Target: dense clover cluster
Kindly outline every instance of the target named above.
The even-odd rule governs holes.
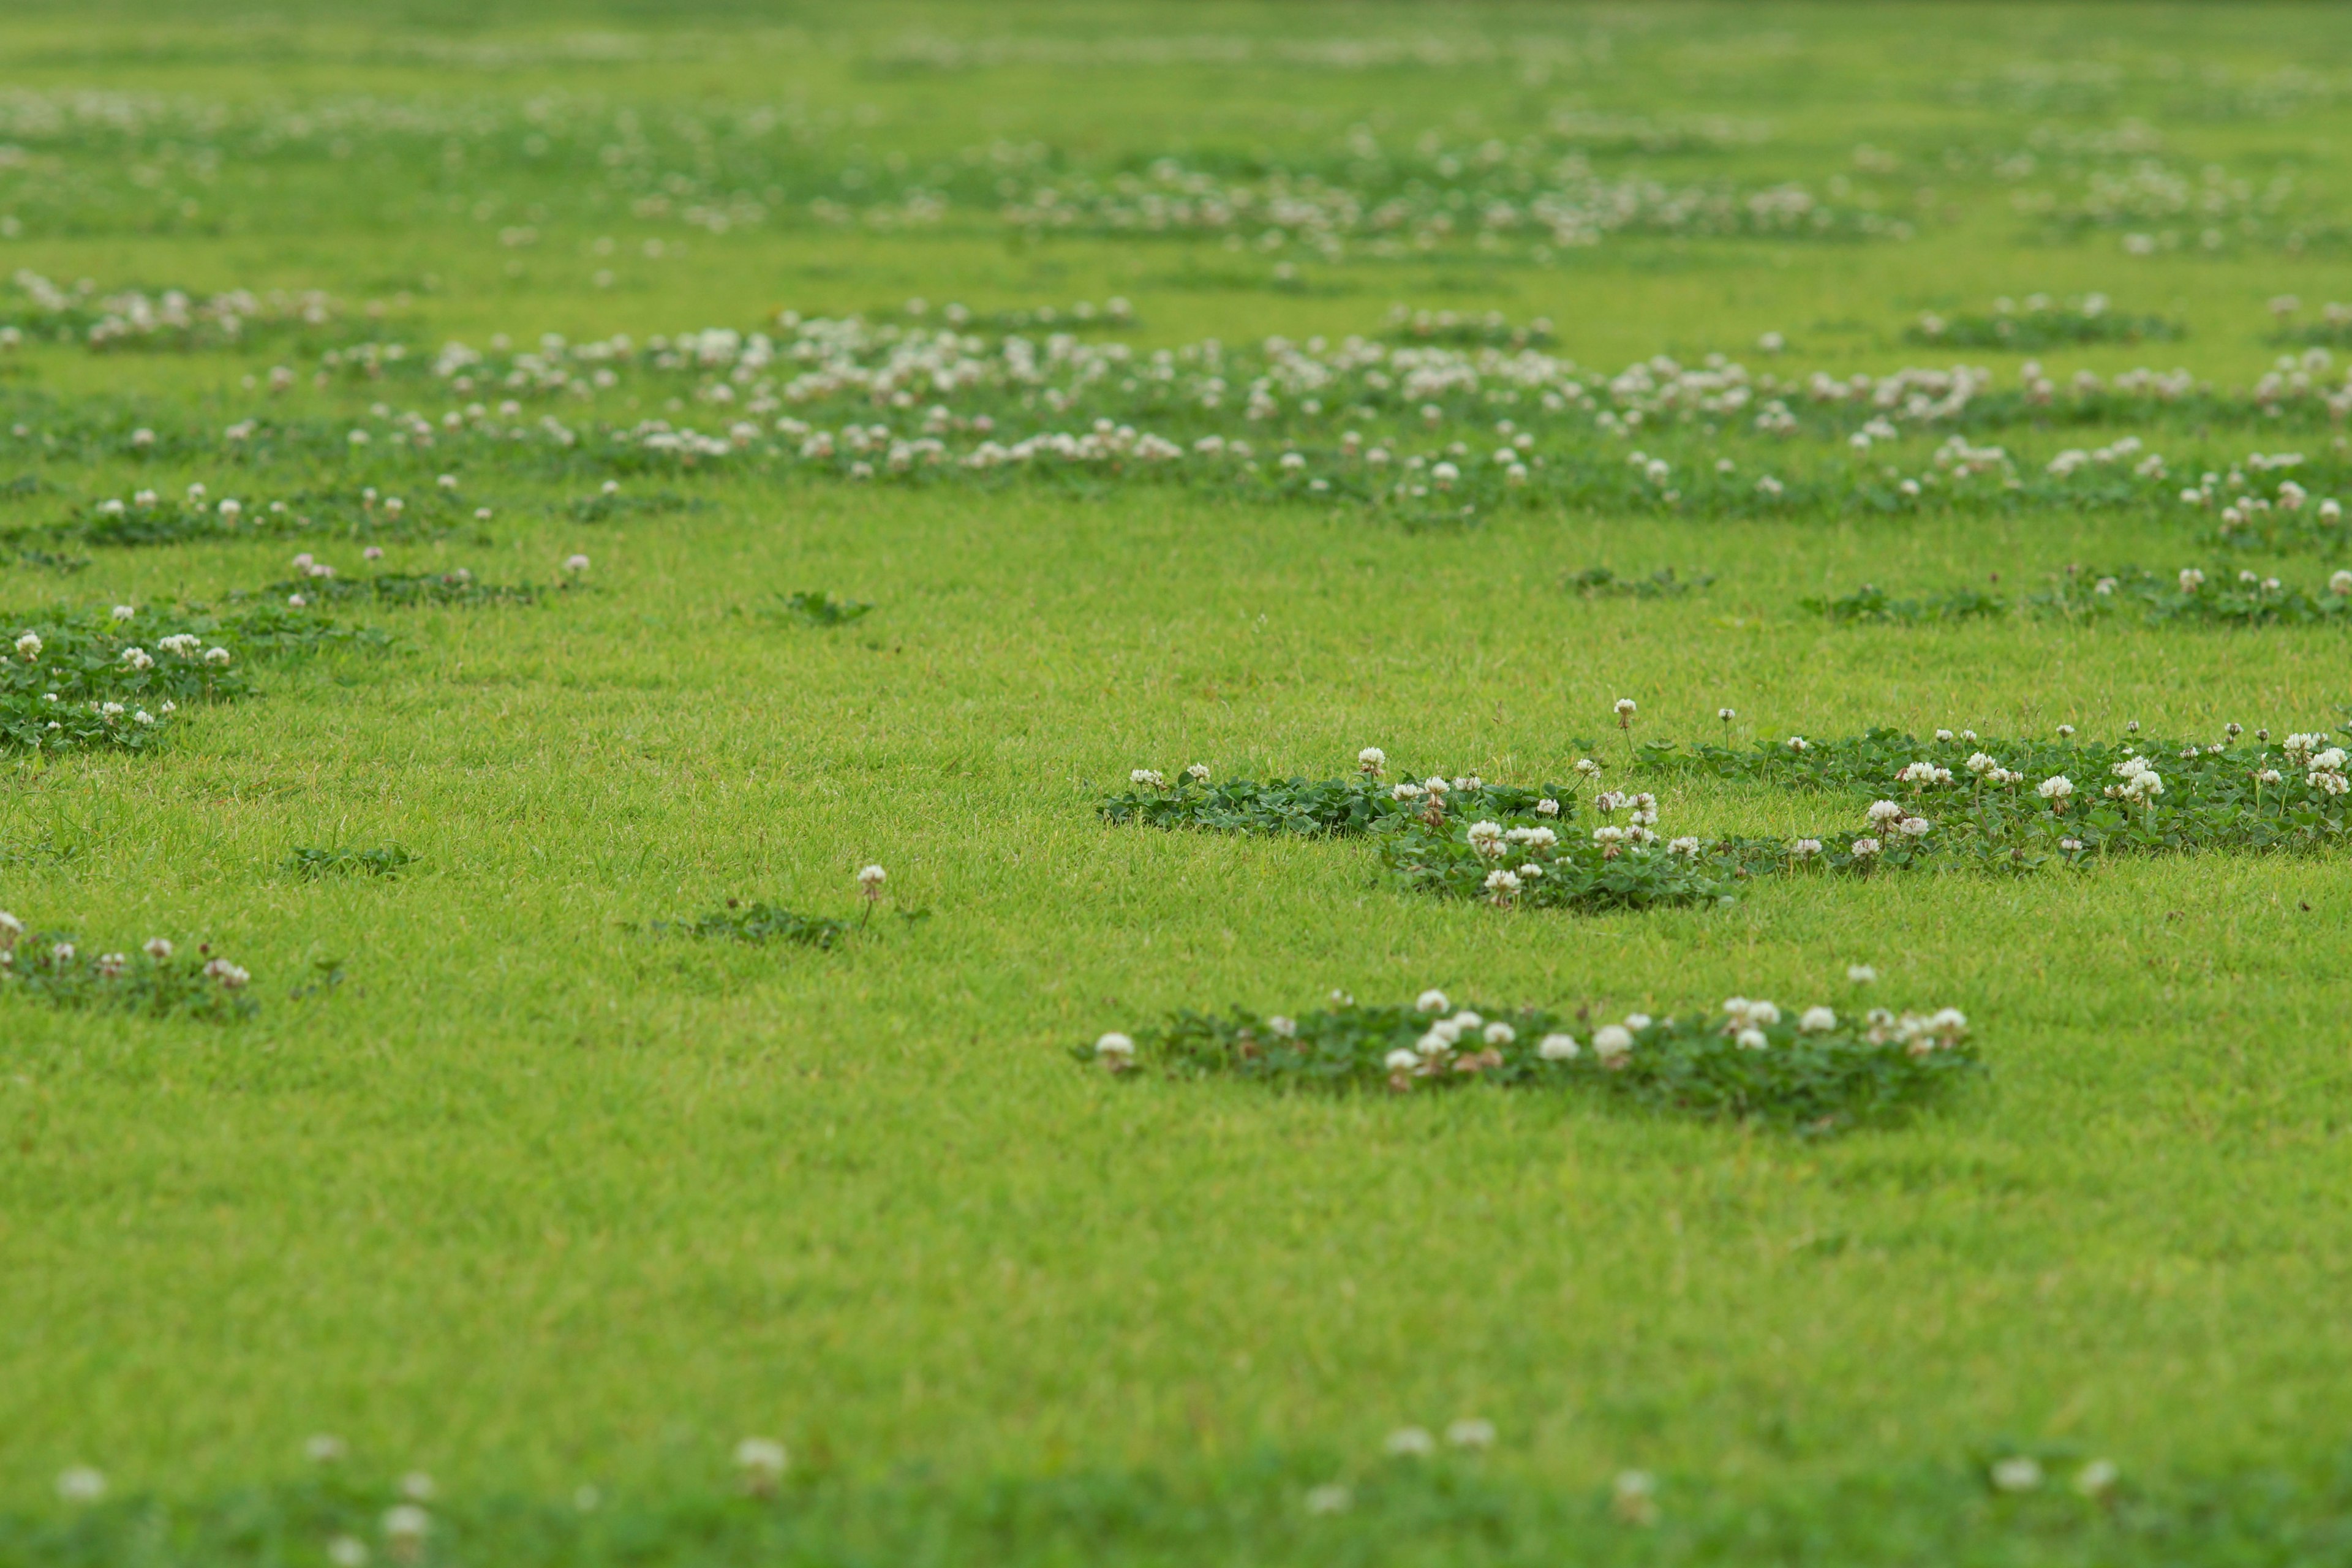
[[[168,939],[153,936],[132,952],[109,951],[89,956],[72,941],[55,933],[32,933],[13,915],[0,910],[0,993],[36,999],[61,1008],[126,1011],[152,1017],[188,1017],[215,1022],[235,1021],[257,1012],[257,1005],[246,993],[251,978],[247,970],[221,957],[209,956],[209,945],[200,945],[194,955],[184,954]]]
[[[1176,1079],[1231,1075],[1297,1089],[1386,1089],[1399,1093],[1471,1086],[1579,1090],[1660,1110],[1707,1118],[1751,1120],[1817,1135],[1898,1118],[1926,1104],[1951,1082],[1978,1069],[1965,1016],[1955,1009],[1898,1015],[1880,1008],[1852,1017],[1821,1005],[1789,1014],[1769,1001],[1733,997],[1717,1007],[1658,1018],[1639,1013],[1596,1024],[1589,1008],[1568,1019],[1540,1008],[1457,1007],[1443,992],[1431,989],[1409,1005],[1362,1005],[1335,992],[1328,1006],[1293,1017],[1236,1011],[1222,1016],[1186,1011],[1133,1036],[1109,1032],[1075,1054],[1118,1074],[1148,1068]]]

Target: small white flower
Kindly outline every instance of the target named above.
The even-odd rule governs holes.
[[[1898,820],[1906,815],[1905,808],[1898,803],[1887,800],[1880,800],[1871,805],[1866,813],[1867,821],[1874,825]]]
[[[2053,775],[2042,782],[2036,788],[2036,793],[2042,798],[2062,801],[2071,796],[2074,790],[2072,781],[2064,775]]]
[[[1439,990],[1430,989],[1421,994],[1415,1003],[1416,1011],[1433,1014],[1446,1012],[1451,1005],[1445,994]]]
[[[1186,777],[1196,783],[1206,784],[1212,776],[1210,768],[1205,764],[1197,763],[1187,767],[1184,772]]]
[[[2021,1492],[2039,1489],[2043,1479],[2042,1469],[2037,1461],[2029,1457],[2018,1456],[1996,1461],[1990,1468],[1990,1480],[1995,1489],[2006,1492]]]
[[[404,1503],[388,1510],[383,1518],[382,1530],[388,1540],[411,1548],[431,1532],[431,1519],[426,1510],[415,1503]]]
[[[1105,1033],[1097,1038],[1094,1049],[1098,1058],[1115,1058],[1123,1061],[1132,1058],[1136,1048],[1134,1041],[1127,1035],[1114,1031]]]
[[[2095,1459],[2085,1464],[2076,1475],[2073,1483],[2074,1489],[2083,1496],[2095,1499],[2104,1497],[2114,1489],[2120,1478],[2120,1472],[2116,1464],[2105,1459]]]
[[[1621,721],[1630,718],[1635,714],[1637,706],[1633,699],[1622,698],[1615,700],[1613,710]]]
[[[1790,852],[1795,858],[1808,858],[1821,853],[1823,847],[1821,840],[1814,838],[1799,838],[1791,842]]]
[[[1513,1043],[1516,1039],[1516,1031],[1510,1024],[1497,1020],[1486,1025],[1481,1036],[1486,1043],[1491,1046],[1500,1046]]]
[[[1407,1426],[1392,1431],[1384,1441],[1384,1449],[1390,1456],[1417,1458],[1426,1457],[1435,1452],[1435,1442],[1424,1428]]]
[[[117,605],[112,607],[111,617],[116,622],[127,621],[134,618],[137,613],[135,606],[128,605]]]
[[[1833,1010],[1826,1006],[1818,1005],[1807,1009],[1800,1017],[1798,1027],[1801,1033],[1822,1033],[1836,1029],[1838,1019]]]
[[[1267,1026],[1270,1032],[1277,1037],[1288,1039],[1296,1038],[1297,1030],[1295,1020],[1282,1016],[1274,1016],[1267,1019]]]
[[[1467,1418],[1454,1421],[1446,1428],[1445,1438],[1449,1444],[1461,1447],[1483,1448],[1491,1446],[1495,1439],[1496,1430],[1492,1423],[1484,1419]]]
[[[1851,855],[1856,858],[1865,858],[1875,856],[1882,852],[1883,847],[1880,841],[1874,837],[1863,837],[1853,840],[1850,848]]]
[[[590,563],[590,558],[583,553],[575,553],[567,557],[563,563],[563,569],[568,573],[574,574],[582,574],[588,570]]]
[[[1305,1496],[1305,1508],[1309,1514],[1328,1515],[1346,1511],[1352,1505],[1352,1493],[1346,1486],[1331,1482],[1310,1489]]]
[[[35,632],[26,631],[16,639],[15,647],[17,654],[27,662],[37,662],[44,646],[42,639]]]
[[[1738,1031],[1735,1037],[1735,1043],[1743,1049],[1762,1050],[1769,1047],[1768,1037],[1760,1028],[1748,1027]]]
[[[1618,1067],[1633,1048],[1634,1042],[1633,1032],[1622,1026],[1608,1024],[1596,1030],[1592,1041],[1593,1051],[1604,1067]]]
[[[339,1461],[347,1457],[347,1447],[341,1437],[324,1433],[312,1435],[304,1443],[304,1456],[313,1463],[323,1465]],[[158,956],[168,956],[169,943],[165,943],[166,953]],[[155,944],[152,942],[148,945],[152,951]]]
[[[739,1475],[746,1489],[757,1492],[772,1491],[788,1467],[788,1455],[782,1444],[772,1439],[747,1436],[735,1447],[733,1457]]]
[[[1580,757],[1573,765],[1573,771],[1579,774],[1590,778],[1598,776],[1601,771],[1601,765],[1590,757]]]
[[[856,879],[861,888],[870,893],[877,891],[887,879],[887,874],[884,868],[877,864],[868,864],[856,873]]]
[[[1144,768],[1138,768],[1130,771],[1130,784],[1154,789],[1166,788],[1166,780],[1163,774],[1155,770]]]
[[[104,1475],[94,1468],[78,1465],[60,1472],[56,1480],[56,1489],[60,1499],[68,1502],[85,1503],[97,1501],[104,1495],[107,1484]]]
[[[1701,849],[1701,841],[1698,837],[1686,836],[1674,838],[1668,842],[1667,848],[1669,854],[1696,858]]]
[[[232,656],[226,647],[217,646],[206,650],[204,657],[205,663],[217,667],[226,667],[232,661]]]
[[[1860,963],[1848,966],[1846,976],[1849,982],[1857,984],[1874,984],[1879,976],[1872,965]]]
[[[1737,718],[1737,710],[1729,707],[1720,707],[1717,717],[1723,722],[1728,723]]]
[[[335,1568],[363,1568],[369,1559],[369,1552],[365,1543],[357,1538],[346,1533],[331,1537],[326,1547],[326,1556]]]
[[[1547,797],[1538,800],[1536,804],[1536,812],[1539,815],[1549,816],[1557,816],[1560,811],[1560,804],[1557,799]]]
[[[1359,752],[1358,761],[1360,771],[1370,776],[1377,777],[1381,773],[1387,759],[1383,751],[1377,747],[1368,747]]]
[[[1809,750],[1809,742],[1801,735],[1792,735],[1786,740],[1785,746],[1790,752],[1801,753]]]
[[[1554,1033],[1545,1036],[1538,1044],[1538,1054],[1540,1058],[1549,1061],[1573,1060],[1580,1052],[1580,1047],[1572,1036],[1565,1033]]]
[[[1422,1058],[1412,1049],[1399,1048],[1390,1052],[1383,1059],[1385,1068],[1391,1072],[1410,1071],[1420,1065]]]

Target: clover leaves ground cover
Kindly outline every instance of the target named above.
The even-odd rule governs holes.
[[[1728,903],[1742,882],[1771,876],[1873,876],[1940,865],[2012,872],[2095,862],[2116,854],[2310,850],[2342,843],[2352,797],[2345,750],[2320,731],[2252,738],[2234,723],[2215,742],[2078,742],[2070,731],[2048,741],[1981,739],[1972,731],[1939,731],[1929,740],[1884,728],[1844,738],[1787,737],[1742,750],[1711,743],[1643,742],[1634,752],[1640,768],[1666,774],[1749,780],[1852,799],[1853,817],[1791,838],[1662,834],[1655,795],[1598,788],[1587,803],[1568,787],[1497,785],[1475,777],[1383,783],[1384,755],[1368,748],[1353,778],[1218,781],[1200,763],[1175,776],[1136,769],[1129,790],[1097,803],[1105,822],[1221,832],[1372,838],[1395,881],[1405,889],[1511,908],[1593,910]],[[1588,756],[1574,772],[1597,780],[1602,767]]]
[[[1740,997],[1660,1019],[1640,1013],[1596,1026],[1588,1008],[1569,1018],[1540,1007],[1457,1006],[1434,989],[1409,1005],[1360,1005],[1346,996],[1297,1016],[1265,1016],[1237,1008],[1224,1015],[1183,1011],[1134,1034],[1110,1033],[1073,1053],[1115,1072],[1147,1071],[1179,1079],[1226,1074],[1296,1089],[1383,1089],[1401,1093],[1480,1086],[1586,1094],[1681,1116],[1758,1121],[1816,1135],[1900,1120],[1980,1068],[1962,1014],[1954,1009],[1899,1014],[1878,1008],[1856,1018],[1819,1005],[1790,1016],[1771,1002]]]
[[[200,943],[191,950],[166,938],[151,937],[134,950],[92,952],[63,933],[30,931],[14,916],[0,910],[0,998],[43,1003],[60,1009],[123,1012],[153,1018],[186,1017],[220,1024],[249,1017],[258,1007],[247,993],[250,973]]]
[[[1802,607],[1838,624],[1915,625],[1990,618],[2021,613],[2045,618],[2094,621],[2129,616],[2151,625],[2247,627],[2352,624],[2352,570],[2336,570],[2320,590],[2309,590],[2249,570],[2208,574],[2199,567],[2161,574],[2129,565],[2108,569],[2074,565],[2055,576],[2048,588],[2011,596],[1969,585],[1901,599],[1869,584],[1848,595],[1804,598]]]

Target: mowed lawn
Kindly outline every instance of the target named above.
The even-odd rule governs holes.
[[[2343,854],[2181,856],[2002,879],[1970,871],[1759,883],[1729,907],[1581,915],[1441,901],[1396,889],[1365,844],[1106,826],[1096,807],[1139,767],[1332,778],[1375,745],[1401,770],[1542,783],[1590,754],[1660,799],[1663,832],[1796,834],[1849,813],[1839,799],[1635,770],[1610,705],[1637,700],[1633,741],[1935,730],[2218,741],[2225,725],[2332,729],[2347,706],[2344,631],[2047,622],[1835,626],[1799,602],[1858,586],[2036,585],[2074,562],[2236,565],[2174,523],[2088,513],[1752,520],[1497,511],[1475,527],[1411,531],[1346,508],[1263,504],[1171,484],[859,486],[772,471],[628,479],[700,505],[591,521],[568,510],[597,487],[521,465],[468,470],[488,542],[387,541],[383,567],[547,582],[581,552],[583,591],[529,607],[353,609],[398,642],[261,673],[256,699],[185,716],[161,753],[8,760],[0,779],[0,909],[89,944],[205,941],[253,972],[260,1014],[234,1026],[0,1005],[0,1562],[322,1562],[305,1439],[335,1434],[372,1521],[410,1470],[433,1477],[430,1561],[480,1562],[489,1500],[655,1521],[612,1561],[735,1561],[735,1496],[738,1440],[772,1436],[844,1533],[810,1561],[1169,1561],[1840,1560],[1673,1533],[1679,1517],[1818,1507],[1859,1561],[2108,1561],[2100,1505],[2037,1522],[1986,1500],[1987,1458],[2111,1459],[2136,1498],[2282,1491],[2263,1562],[2342,1548],[2327,1475],[2352,1398],[2352,1203],[2344,988],[2352,868]],[[1391,299],[1552,317],[1564,352],[1606,369],[1654,351],[1741,350],[1775,327],[1830,369],[1942,359],[1895,336],[1928,303],[2119,285],[2116,247],[2022,245],[1995,193],[1908,248],[1611,247],[1423,300],[1435,271],[1332,268],[1329,291],[1178,287],[1144,240],[1026,249],[991,234],[698,236],[685,262],[603,289],[561,216],[520,279],[474,224],[394,235],[283,215],[289,237],[26,235],[0,260],[127,286],[313,284],[357,299],[436,268],[401,337],[654,331],[963,296],[981,305],[1133,295],[1148,344],[1372,329]],[[1522,1093],[1280,1095],[1255,1083],[1113,1078],[1072,1050],[1183,1007],[1307,1011],[1334,989],[1388,1002],[1433,987],[1487,1005],[1692,1012],[1726,998],[1965,1010],[1990,1071],[1920,1119],[1819,1141]],[[2329,297],[2326,251],[2148,258],[2131,303],[2188,317],[2189,342],[2043,351],[2061,371],[2182,362],[2227,384],[2270,365],[2268,296]],[[37,342],[8,360],[12,418],[106,405],[226,425],[283,350],[101,358]],[[0,608],[214,598],[281,576],[298,547],[356,570],[359,545],[278,542],[107,551],[79,574],[0,566]],[[873,63],[876,36],[805,18],[827,49],[791,78],[808,95],[887,104],[869,135],[944,142],[1042,118],[1017,61],[929,90]],[[6,524],[145,485],[261,496],[321,479],[212,451],[138,461],[0,455],[46,485],[0,505]],[[1843,115],[1791,102],[1800,162],[1837,169],[1883,107],[1845,30],[1903,56],[1896,16],[1778,8],[1759,37],[1832,40]],[[204,33],[218,59],[142,55],[115,18],[84,60],[45,19],[23,72],[45,91],[119,61],[144,88],[265,93],[231,33]],[[84,1465],[121,1499],[275,1520],[253,1538],[91,1533],[57,1479]],[[1421,1514],[1381,1512],[1392,1431],[1494,1424]],[[737,899],[854,921],[834,951],[703,942],[671,931]],[[674,45],[656,91],[754,94],[742,60],[664,17],[598,19]],[[1099,69],[1057,120],[1074,147],[1148,154],[1176,105],[1124,124]],[[323,32],[285,91],[431,90],[414,61],[372,66]],[[1249,1497],[1265,1476],[1281,1523],[1202,1531],[1118,1494]],[[1586,599],[1565,580],[1590,565],[1713,578],[1680,598]],[[420,858],[398,877],[301,878],[293,850],[399,844]],[[637,92],[562,53],[467,90]],[[2352,43],[2326,11],[2261,12],[2260,59]],[[1220,9],[1199,31],[1346,32],[1348,14]],[[1382,29],[1507,33],[1544,14],[1377,12]],[[1318,103],[1403,115],[1367,78],[1307,76]],[[798,589],[877,606],[832,629],[774,613]],[[1321,1479],[1360,1500],[1322,1546],[1299,1489]],[[1113,1489],[1099,1515],[1033,1500],[1074,1477]],[[2221,10],[2164,12],[2165,40],[2227,35]],[[1048,37],[1093,18],[1040,10],[982,31]],[[1619,1492],[1623,1471],[1656,1476],[1662,1534]],[[2020,12],[1990,59],[2055,49]],[[2306,578],[2352,563],[2307,554],[2243,559]],[[311,412],[363,407],[362,387],[293,395]],[[1983,112],[2100,121],[2058,98]],[[910,33],[965,26],[947,9],[887,15]],[[2124,29],[2125,14],[2073,9],[2081,36]],[[1166,8],[1134,13],[1141,34],[1196,29]],[[1451,69],[1433,121],[1478,96]],[[2276,151],[2271,121],[2213,130]],[[1678,21],[1640,47],[1698,50]],[[526,39],[568,19],[492,18]]]

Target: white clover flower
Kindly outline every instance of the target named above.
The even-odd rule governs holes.
[[[1478,1013],[1465,1008],[1459,1011],[1444,1021],[1444,1025],[1457,1038],[1460,1034],[1475,1030],[1481,1027],[1486,1021]]]
[[[1144,768],[1138,768],[1130,771],[1130,784],[1155,789],[1165,788],[1166,783],[1164,775],[1155,770]]]
[[[1447,1442],[1454,1447],[1482,1448],[1491,1446],[1496,1437],[1496,1428],[1492,1423],[1484,1419],[1469,1418],[1455,1421],[1447,1427],[1445,1436]]]
[[[1359,752],[1358,761],[1360,771],[1372,777],[1378,777],[1383,770],[1387,759],[1384,752],[1380,748],[1368,746]]]
[[[1592,830],[1592,841],[1606,847],[1611,847],[1623,841],[1627,836],[1627,830],[1614,826],[1604,826]]]
[[[347,1457],[347,1446],[341,1437],[333,1435],[321,1433],[313,1435],[306,1439],[303,1447],[305,1458],[313,1463],[324,1465],[338,1462]]]
[[[1965,764],[1967,771],[1980,777],[2001,771],[2000,765],[1996,759],[1982,752],[1976,752],[1969,756]]]
[[[233,660],[230,652],[226,647],[217,646],[206,650],[204,656],[205,663],[217,667],[226,667]]]
[[[1106,1033],[1098,1037],[1094,1047],[1097,1058],[1114,1058],[1122,1062],[1132,1058],[1136,1048],[1134,1040],[1127,1035],[1114,1031]]]
[[[2193,594],[2206,582],[2205,574],[2196,568],[2184,568],[2178,574],[2179,590],[2184,594]]]
[[[2053,775],[2042,782],[2036,788],[2036,792],[2042,798],[2063,802],[2075,791],[2071,780],[2064,775]]]
[[[71,942],[58,942],[50,949],[50,957],[56,963],[64,963],[72,962],[76,955],[76,948]]]
[[[1871,824],[1875,825],[1900,819],[1906,815],[1905,808],[1898,803],[1888,800],[1880,800],[1871,805],[1867,809],[1866,817]]]
[[[250,976],[247,971],[224,958],[215,958],[206,963],[202,971],[205,977],[214,980],[226,989],[240,989],[249,982]]]
[[[135,617],[137,612],[135,606],[128,605],[115,605],[111,610],[111,618],[117,622],[127,621]]]
[[[1717,712],[1717,716],[1720,721],[1727,724],[1737,718],[1737,710],[1729,707],[1720,707]]]
[[[1451,1005],[1445,994],[1439,990],[1430,989],[1421,994],[1415,1003],[1416,1011],[1433,1014],[1445,1012]]]
[[[1580,1054],[1580,1047],[1573,1037],[1566,1033],[1547,1034],[1538,1043],[1538,1054],[1540,1058],[1549,1061],[1572,1060]]]
[[[1411,1049],[1398,1048],[1388,1053],[1383,1059],[1384,1067],[1392,1073],[1410,1071],[1417,1068],[1421,1063],[1422,1058]]]
[[[2279,770],[2273,768],[2265,768],[2256,772],[2253,776],[2258,784],[2276,785],[2283,781],[2283,775]]]
[[[1648,1028],[1653,1021],[1650,1016],[1637,1012],[1627,1015],[1623,1022],[1626,1027],[1636,1032]]]
[[[1471,825],[1466,831],[1466,840],[1471,848],[1483,857],[1493,858],[1505,852],[1503,830],[1499,824],[1490,821],[1480,821]]]
[[[772,1490],[787,1468],[789,1462],[787,1451],[782,1444],[772,1439],[761,1437],[747,1437],[740,1440],[733,1452],[733,1459],[740,1479],[748,1490],[762,1493]]]
[[[154,724],[155,721],[153,716],[142,709],[135,710],[131,716],[134,722],[143,726],[151,726]]]
[[[1384,1451],[1391,1456],[1403,1458],[1423,1458],[1435,1453],[1435,1442],[1426,1430],[1416,1426],[1408,1426],[1392,1431],[1384,1441]]]
[[[73,1503],[86,1503],[97,1501],[105,1494],[107,1485],[105,1476],[94,1468],[78,1465],[62,1471],[56,1479],[56,1489],[60,1500]]]
[[[1296,1021],[1284,1016],[1272,1016],[1266,1021],[1269,1032],[1280,1038],[1295,1038],[1297,1033]]]
[[[1781,1013],[1775,1004],[1764,999],[1749,1002],[1747,1008],[1747,1021],[1758,1026],[1768,1027],[1778,1024],[1781,1018]]]
[[[1409,782],[1402,782],[1391,787],[1391,799],[1401,802],[1408,801],[1418,798],[1425,793],[1422,787]]]
[[[1696,837],[1685,836],[1671,839],[1666,846],[1669,855],[1678,855],[1696,858],[1701,849],[1701,840]]]
[[[1547,797],[1538,799],[1534,809],[1539,816],[1557,816],[1560,811],[1560,803],[1557,799]]]
[[[568,573],[574,574],[584,574],[590,567],[590,559],[585,553],[575,553],[567,557],[563,563],[563,569]]]
[[[1579,774],[1590,778],[1598,776],[1601,771],[1601,765],[1590,757],[1583,757],[1577,760],[1573,766],[1573,771]]]
[[[1990,1475],[1990,1482],[1996,1489],[2006,1492],[2019,1492],[2035,1489],[2042,1484],[2043,1473],[2041,1465],[2032,1458],[2020,1456],[1999,1460],[1991,1466]]]
[[[341,1533],[330,1538],[325,1550],[329,1562],[336,1568],[363,1568],[369,1560],[369,1550],[362,1541],[347,1533]]]
[[[887,874],[884,868],[876,864],[869,864],[859,870],[855,877],[861,888],[870,892],[877,890],[887,879]]]
[[[1786,740],[1785,746],[1790,752],[1801,753],[1810,749],[1808,741],[1801,735],[1792,735]]]
[[[1806,1010],[1801,1016],[1797,1026],[1801,1033],[1820,1033],[1831,1031],[1836,1028],[1838,1021],[1834,1011],[1828,1006],[1817,1005]]]
[[[26,928],[20,920],[5,910],[0,910],[0,952],[11,950],[25,933]]]
[[[1635,714],[1637,706],[1634,700],[1629,698],[1622,698],[1616,700],[1612,710],[1621,721],[1628,719]]]
[[[2083,1496],[2095,1499],[2104,1497],[2114,1489],[2120,1478],[2118,1467],[2107,1459],[2095,1459],[2085,1464],[2078,1472],[2073,1482],[2074,1489]]]
[[[1212,776],[1210,768],[1205,764],[1197,763],[1187,767],[1184,771],[1184,776],[1196,783],[1206,784]]]
[[[1883,847],[1878,838],[1864,837],[1854,839],[1850,847],[1850,854],[1857,859],[1874,857],[1882,852]]]
[[[1497,1020],[1487,1024],[1482,1032],[1482,1039],[1489,1046],[1500,1046],[1513,1043],[1517,1038],[1515,1027],[1506,1022]]]
[[[414,1502],[393,1506],[383,1517],[382,1531],[389,1541],[411,1549],[431,1532],[431,1519],[426,1510]]]
[[[1762,1050],[1769,1047],[1769,1039],[1762,1030],[1753,1027],[1739,1029],[1735,1037],[1735,1044],[1743,1049]]]
[[[1328,1515],[1347,1511],[1352,1505],[1352,1493],[1349,1488],[1338,1483],[1328,1483],[1309,1489],[1304,1498],[1304,1505],[1308,1514]]]
[[[37,661],[44,646],[42,639],[35,632],[26,631],[16,639],[15,647],[18,656],[29,663]]]
[[[1906,837],[1916,838],[1930,833],[1932,826],[1928,820],[1921,816],[1912,816],[1902,818],[1895,826],[1896,831]]]
[[[1621,1066],[1634,1046],[1633,1033],[1621,1025],[1607,1025],[1595,1031],[1592,1040],[1592,1047],[1597,1058],[1604,1067],[1613,1068]]]
[[[134,671],[143,671],[152,668],[154,660],[142,647],[133,646],[122,649],[120,661]]]

